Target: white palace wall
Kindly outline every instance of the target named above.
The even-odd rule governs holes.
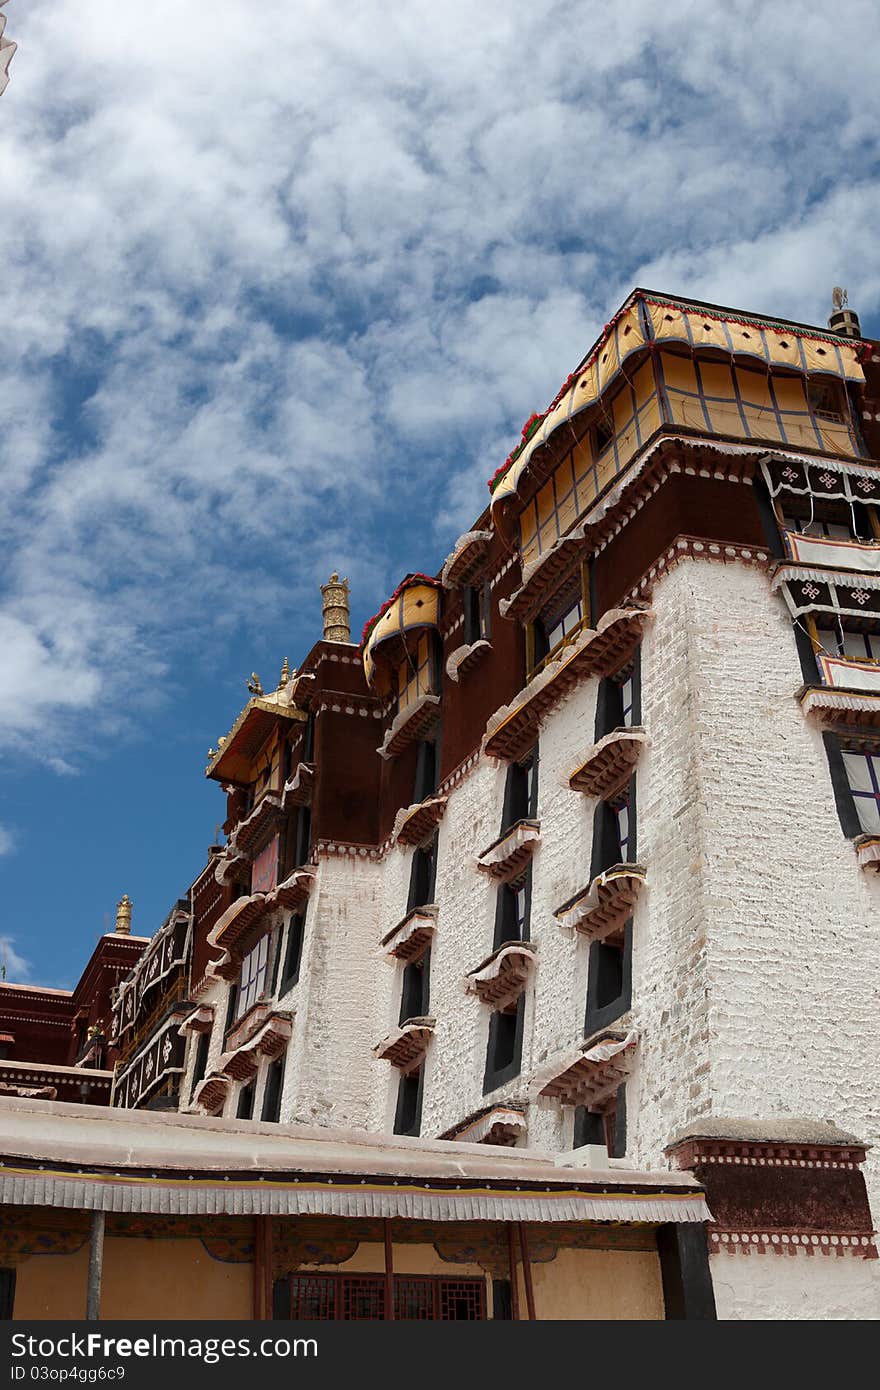
[[[864,874],[840,828],[820,732],[804,718],[794,695],[803,682],[791,624],[765,573],[742,565],[685,559],[656,583],[641,655],[642,720],[650,740],[637,768],[637,857],[648,877],[634,915],[631,1010],[618,1024],[636,1028],[640,1039],[627,1089],[627,1166],[666,1167],[665,1147],[679,1131],[704,1117],[828,1121],[877,1145],[880,1056],[876,1043],[880,973],[880,879]],[[491,1101],[525,1099],[532,1073],[583,1039],[589,943],[560,929],[553,910],[589,882],[594,801],[570,790],[567,779],[594,743],[596,680],[581,682],[547,719],[539,740],[538,807],[542,838],[533,858],[530,934],[538,961],[527,994],[521,1073],[494,1093],[482,1094],[490,1010],[464,989],[464,976],[492,951],[497,886],[473,861],[499,833],[507,765],[483,758],[451,791],[439,834],[436,900],[439,909],[430,965],[430,1009],[437,1027],[426,1057],[421,1133],[433,1138]],[[399,1073],[371,1049],[397,1026],[403,966],[384,955],[378,942],[405,914],[413,850],[395,845],[381,858],[321,855],[308,908],[300,982],[277,1003],[296,1012],[283,1085],[282,1120],[392,1131]],[[878,1264],[857,1258],[712,1256],[720,1317],[848,1317],[880,1315]],[[572,1146],[572,1111],[542,1100],[529,1105],[527,1145],[557,1151]],[[217,1005],[208,1069],[220,1060],[226,991],[220,983],[210,992]],[[880,1178],[876,1149],[865,1170],[876,1213]]]

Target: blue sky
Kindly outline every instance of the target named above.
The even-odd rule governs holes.
[[[866,331],[880,334],[878,8],[869,0],[844,5],[625,1],[612,5],[425,3],[154,0],[146,7],[105,0],[9,0],[7,36],[19,44],[1,103],[4,363],[0,375],[0,930],[10,977],[72,985],[124,890],[135,900],[134,929],[149,935],[200,868],[224,799],[202,776],[206,751],[243,705],[250,670],[273,682],[285,654],[296,664],[320,632],[319,582],[335,567],[351,579],[356,629],[409,569],[434,569],[487,500],[485,485],[533,410],[543,407],[634,283],[822,324],[834,284],[846,285]]]

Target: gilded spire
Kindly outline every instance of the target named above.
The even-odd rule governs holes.
[[[350,642],[350,618],[349,585],[347,579],[339,579],[338,573],[334,572],[326,584],[321,585],[323,614],[323,640],[346,643]]]
[[[288,684],[291,678],[291,671],[288,659],[285,655],[282,666],[279,680],[277,688],[280,691]]]
[[[124,894],[117,905],[116,922],[115,932],[119,934],[130,934],[131,930],[132,904],[128,895]]]

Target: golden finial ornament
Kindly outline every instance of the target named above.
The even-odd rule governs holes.
[[[252,672],[250,677],[246,683],[248,691],[255,696],[262,696],[264,693],[260,678],[256,672]]]
[[[287,656],[284,657],[279,680],[277,690],[282,690],[289,682],[292,674]]]
[[[130,934],[131,930],[132,906],[131,900],[127,894],[123,894],[122,899],[117,903],[116,922],[115,930],[117,934]]]
[[[333,571],[328,582],[321,586],[323,617],[323,638],[327,641],[346,643],[350,642],[350,611],[349,584],[347,578],[340,580],[338,573]]]

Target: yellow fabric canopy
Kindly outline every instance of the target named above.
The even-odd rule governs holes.
[[[744,317],[717,309],[657,299],[638,293],[611,323],[580,374],[546,418],[494,489],[491,502],[492,511],[515,494],[536,450],[564,423],[596,403],[629,358],[651,342],[667,344],[680,343],[696,350],[708,348],[735,356],[753,358],[765,364],[808,374],[823,374],[847,381],[864,382],[864,374],[856,355],[858,344],[846,339],[822,335],[794,325],[747,322]]]
[[[437,625],[439,621],[440,589],[425,583],[414,583],[402,592],[374,626],[366,642],[363,652],[363,662],[366,679],[371,686],[379,683],[376,660],[377,649],[390,639],[410,631]],[[380,682],[390,689],[390,679]]]

